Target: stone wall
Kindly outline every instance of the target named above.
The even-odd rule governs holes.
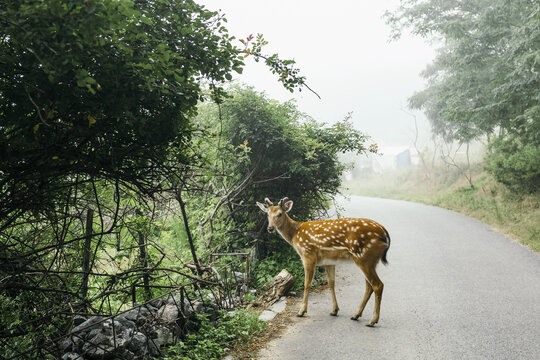
[[[214,304],[206,305],[199,301],[190,302],[186,298],[182,304],[179,298],[169,295],[166,299],[157,299],[143,305],[139,305],[128,311],[112,317],[96,316],[87,317],[75,316],[73,320],[73,328],[61,344],[63,354],[62,360],[125,359],[136,360],[159,356],[164,346],[173,344],[187,333],[198,329],[195,313],[216,313],[218,307]]]

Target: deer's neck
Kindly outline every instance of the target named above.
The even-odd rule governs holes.
[[[285,215],[286,217],[284,222],[281,227],[277,228],[278,231],[281,236],[290,244],[292,244],[292,240],[293,238],[296,234],[297,233],[301,223],[297,222],[293,220],[286,214]]]

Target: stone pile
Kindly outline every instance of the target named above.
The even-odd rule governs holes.
[[[160,347],[173,344],[187,333],[198,329],[194,313],[215,313],[218,307],[214,305],[205,305],[197,300],[192,303],[186,300],[181,304],[178,298],[169,297],[168,299],[156,299],[147,304],[137,306],[132,309],[117,316],[111,317],[93,316],[89,317],[75,316],[73,322],[74,326],[69,335],[61,344],[64,353],[62,360],[128,359],[133,360],[146,359],[160,354]]]

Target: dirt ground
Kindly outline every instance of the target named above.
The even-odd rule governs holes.
[[[257,338],[253,340],[250,344],[239,346],[233,349],[228,355],[233,357],[233,359],[237,360],[256,359],[259,351],[267,345],[267,343],[276,338],[279,338],[287,327],[301,320],[301,318],[295,317],[302,299],[303,291],[298,291],[295,295],[286,297],[286,309],[280,313],[272,320],[268,322],[266,331]],[[317,293],[324,292],[328,285],[322,285],[315,289],[311,289],[309,293]],[[262,308],[254,308],[254,310],[261,311],[264,309]]]

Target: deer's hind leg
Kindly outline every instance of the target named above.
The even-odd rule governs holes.
[[[384,285],[378,276],[373,265],[372,267],[367,267],[363,268],[361,267],[368,282],[370,283],[374,293],[375,293],[375,303],[374,310],[372,318],[370,322],[367,326],[373,327],[377,323],[379,319],[382,296]]]
[[[366,278],[365,283],[365,292],[364,297],[360,305],[359,306],[358,310],[351,318],[351,320],[357,320],[360,316],[361,318],[364,309],[373,292],[373,289],[370,283],[369,283]]]
[[[329,315],[336,316],[337,316],[339,309],[335,293],[335,265],[326,265],[324,267],[327,275],[329,287],[330,287],[333,305],[332,311]]]
[[[376,273],[376,266],[382,255],[382,250],[381,253],[373,248],[366,251],[364,255],[358,258],[354,258],[355,263],[360,267],[366,279],[366,291],[362,302],[357,313],[351,319],[356,320],[364,310],[365,306],[371,295],[371,291],[375,293],[375,304],[372,318],[367,326],[373,327],[379,320],[382,296],[384,285]],[[368,286],[369,283],[371,290]]]

